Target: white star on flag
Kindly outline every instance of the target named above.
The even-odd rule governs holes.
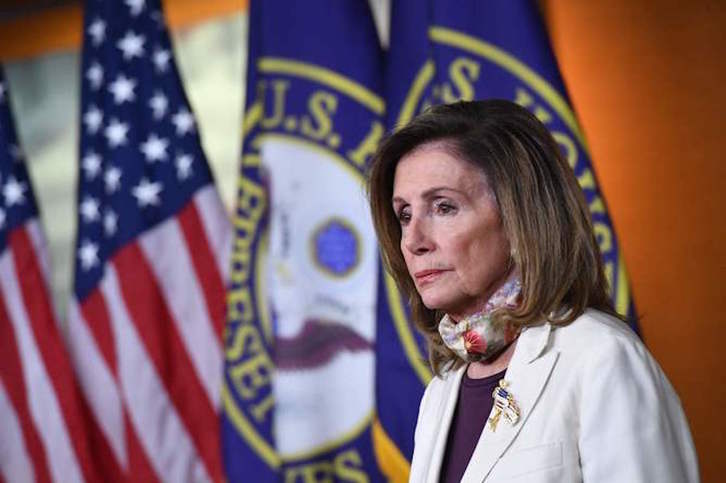
[[[156,161],[164,161],[167,157],[166,150],[168,146],[168,140],[164,138],[159,138],[155,133],[151,133],[145,142],[140,145],[140,150],[146,156],[146,161],[152,163]]]
[[[176,156],[175,163],[177,171],[177,176],[179,180],[184,180],[188,178],[192,173],[191,167],[193,162],[193,157],[189,154],[181,153]]]
[[[99,46],[105,39],[106,27],[106,23],[102,20],[97,18],[89,25],[88,32],[92,39],[93,46]]]
[[[102,123],[103,117],[102,111],[95,105],[91,105],[88,110],[84,113],[83,117],[83,121],[86,125],[87,131],[91,134],[96,134],[100,127]]]
[[[86,72],[86,77],[91,84],[91,86],[95,91],[100,87],[103,81],[104,74],[103,67],[97,62],[93,62]]]
[[[89,241],[90,240],[84,240],[79,249],[78,254],[83,270],[87,271],[97,265],[99,261],[98,256],[98,245]]]
[[[105,189],[107,193],[111,194],[118,190],[120,187],[121,169],[115,166],[111,166],[105,171],[104,176]]]
[[[171,55],[169,50],[157,48],[153,55],[152,60],[158,72],[166,72],[168,66],[171,59]]]
[[[182,136],[188,132],[193,131],[194,127],[194,119],[191,113],[185,108],[180,108],[178,112],[172,116],[172,122],[176,127],[176,132],[178,136]]]
[[[168,100],[166,96],[160,91],[156,91],[154,95],[150,98],[149,105],[153,111],[153,115],[154,119],[158,120],[162,118],[166,113],[168,106]]]
[[[163,188],[162,184],[159,182],[151,182],[146,178],[142,178],[139,184],[132,189],[132,195],[137,198],[139,207],[146,207],[144,206],[154,205],[158,206],[160,203],[159,195]]]
[[[4,101],[5,97],[6,87],[4,83],[0,82],[0,103],[2,103]]]
[[[106,236],[112,236],[116,233],[117,229],[118,216],[111,209],[107,209],[104,214],[103,223],[104,228],[104,232]]]
[[[130,12],[132,16],[138,16],[145,7],[145,0],[126,0],[125,2],[128,7]]]
[[[108,90],[114,95],[114,102],[117,104],[121,104],[126,101],[131,101],[135,100],[134,89],[136,85],[136,80],[125,77],[122,73],[109,85]]]
[[[87,197],[79,204],[79,211],[84,222],[89,223],[99,220],[99,202],[95,199],[91,197]]]
[[[128,61],[136,57],[142,57],[144,53],[143,45],[145,41],[145,37],[142,35],[137,35],[132,31],[128,31],[123,38],[118,41],[116,45],[123,53],[123,58]]]
[[[0,229],[2,229],[5,227],[6,221],[6,214],[4,209],[0,208]]]
[[[88,180],[94,180],[99,173],[101,169],[101,164],[102,160],[100,155],[92,150],[89,150],[82,160],[82,167]]]
[[[24,203],[25,199],[25,192],[27,189],[24,182],[18,182],[16,178],[11,175],[3,187],[3,194],[5,198],[5,202],[8,207],[18,204]]]
[[[104,131],[104,134],[108,141],[109,147],[114,148],[127,143],[127,138],[126,138],[129,128],[128,124],[120,122],[116,119],[114,117]]]

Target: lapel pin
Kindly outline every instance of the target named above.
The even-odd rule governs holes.
[[[498,387],[494,389],[492,396],[494,400],[494,406],[492,414],[488,420],[491,431],[495,432],[499,421],[502,415],[512,426],[517,423],[520,414],[519,409],[513,397],[507,388],[509,383],[503,379],[499,381]]]

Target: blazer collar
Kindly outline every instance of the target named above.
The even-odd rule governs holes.
[[[472,457],[462,478],[462,483],[480,483],[485,479],[526,423],[546,383],[558,357],[558,352],[551,350],[547,351],[551,332],[551,325],[547,323],[525,329],[520,335],[515,350],[505,375],[505,379],[509,384],[508,389],[520,411],[519,421],[512,426],[502,417],[494,432],[488,423],[483,430]]]
[[[515,425],[511,425],[502,418],[495,432],[486,424],[475,450],[474,454],[462,479],[462,483],[479,483],[488,475],[496,462],[507,449],[526,422],[544,387],[557,358],[557,353],[553,351],[546,351],[550,338],[551,328],[549,322],[523,329],[519,338],[504,378],[509,382],[509,389],[520,409],[520,419]],[[436,420],[441,421],[431,456],[426,482],[435,483],[439,481],[439,475],[448,437],[449,430],[458,398],[459,388],[466,366],[448,374],[447,395],[437,409]]]
[[[524,363],[529,364],[542,354],[549,342],[551,330],[551,324],[544,322],[538,325],[527,327],[522,331],[518,339],[510,366],[514,363]]]

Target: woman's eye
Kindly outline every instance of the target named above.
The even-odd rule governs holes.
[[[400,210],[397,216],[400,224],[403,225],[407,224],[410,220],[411,216],[409,210],[405,209]]]
[[[454,213],[456,211],[456,207],[452,204],[447,202],[443,202],[443,201],[436,204],[435,207],[437,213],[445,215]]]

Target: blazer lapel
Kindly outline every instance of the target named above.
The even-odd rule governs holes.
[[[448,437],[449,430],[452,420],[458,397],[459,389],[466,366],[463,366],[451,374],[449,386],[446,390],[447,396],[440,405],[436,415],[436,420],[439,426],[431,455],[431,460],[426,479],[426,483],[437,483],[439,480],[439,476]]]
[[[510,445],[525,424],[543,389],[558,357],[558,353],[551,350],[543,353],[549,340],[550,324],[528,328],[521,333],[504,379],[509,383],[508,389],[520,411],[519,421],[512,425],[502,417],[494,432],[487,423],[477,444],[472,457],[462,478],[461,483],[481,483],[488,475],[493,467]]]

